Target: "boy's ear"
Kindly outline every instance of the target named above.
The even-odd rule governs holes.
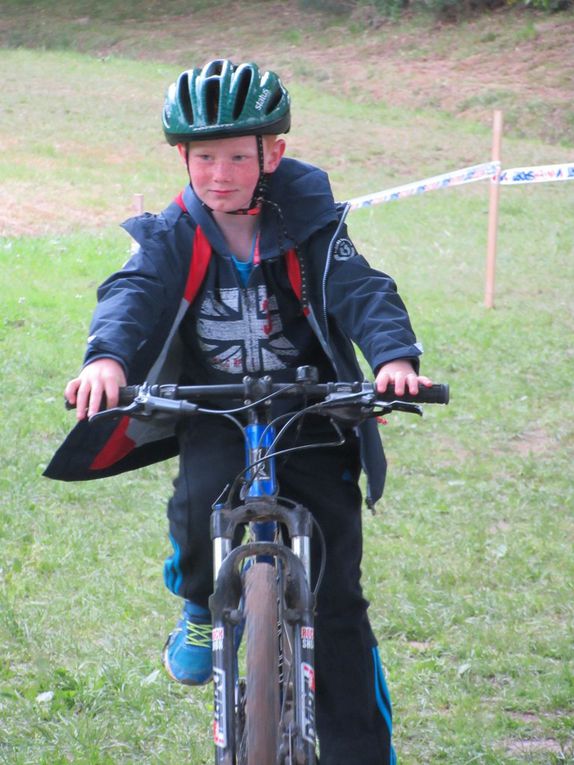
[[[187,166],[188,148],[188,144],[180,143],[176,145],[181,158],[185,165]]]
[[[273,143],[269,142],[265,148],[266,148],[264,160],[264,173],[273,173],[277,168],[285,152],[286,146],[286,141],[281,138],[276,138]]]

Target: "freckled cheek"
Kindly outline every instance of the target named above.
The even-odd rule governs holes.
[[[190,167],[190,174],[200,182],[204,182],[209,177],[210,173],[207,169],[192,165]]]
[[[224,180],[227,185],[236,186],[250,195],[254,191],[259,175],[258,168],[250,169],[241,168],[230,166],[225,173],[218,172],[216,168],[193,167],[193,163],[190,167],[191,180],[196,192],[209,189],[215,184],[219,184]]]
[[[194,188],[197,190],[205,189],[209,185],[210,179],[210,174],[190,167],[190,175]]]
[[[253,172],[253,171],[241,172],[236,179],[241,185],[245,189],[254,190],[259,177],[258,171]]]

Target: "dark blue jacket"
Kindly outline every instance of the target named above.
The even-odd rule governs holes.
[[[393,359],[410,358],[417,367],[420,352],[404,305],[391,278],[373,269],[356,251],[346,232],[343,208],[335,203],[327,175],[317,168],[292,159],[283,159],[277,171],[271,176],[267,198],[281,210],[266,204],[261,229],[261,259],[277,258],[279,250],[297,252],[298,284],[291,282],[305,304],[306,317],[331,362],[339,380],[363,379],[353,346],[358,345],[372,370]],[[106,356],[119,360],[126,370],[129,384],[143,382],[176,382],[179,374],[179,326],[203,279],[205,249],[229,256],[227,244],[213,219],[188,185],[182,196],[159,215],[145,214],[127,221],[123,226],[140,246],[125,266],[100,285],[84,363]],[[74,427],[49,464],[44,475],[61,480],[84,480],[117,474],[175,455],[178,449],[172,426],[159,422],[144,423],[124,418],[120,423],[83,421]],[[382,494],[386,469],[385,457],[374,420],[361,425],[362,460],[368,479],[368,501],[376,501]]]

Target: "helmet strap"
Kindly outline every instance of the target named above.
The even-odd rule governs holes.
[[[267,176],[264,171],[264,148],[262,135],[258,134],[256,136],[258,160],[259,171],[259,175],[250,204],[248,208],[243,208],[226,213],[232,215],[256,215],[260,212],[267,190]]]

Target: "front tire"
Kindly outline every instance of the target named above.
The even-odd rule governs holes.
[[[276,765],[279,740],[280,694],[279,680],[278,617],[278,597],[276,573],[272,565],[265,563],[255,563],[245,573],[246,665],[246,707],[247,765]]]

